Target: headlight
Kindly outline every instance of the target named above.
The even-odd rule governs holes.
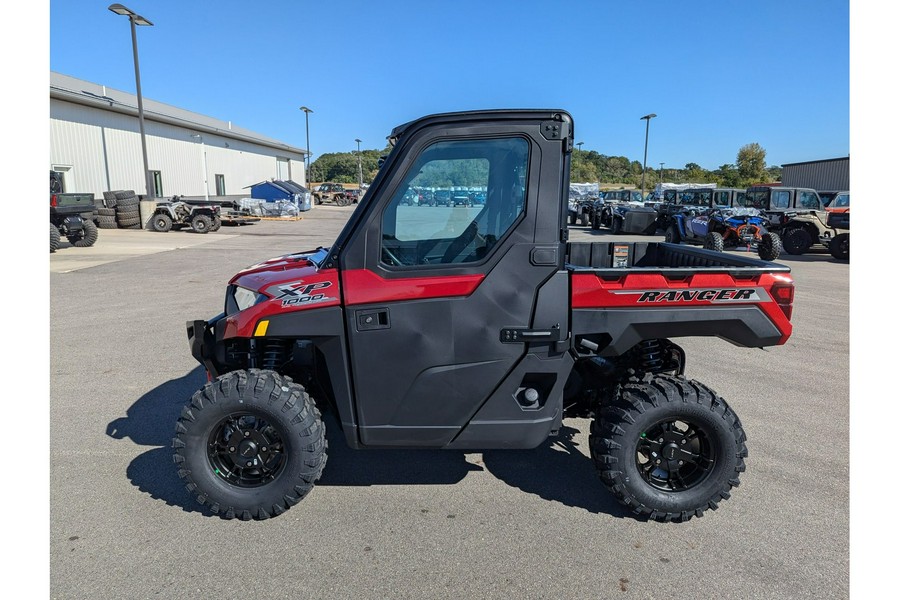
[[[234,298],[238,309],[242,311],[254,305],[256,301],[257,294],[253,291],[242,287],[236,286],[234,292]]]
[[[249,289],[238,286],[234,286],[233,297],[237,310],[242,311],[253,306],[259,302],[266,300],[266,296]]]

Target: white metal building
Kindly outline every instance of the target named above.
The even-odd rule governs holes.
[[[151,100],[144,97],[143,101],[148,163],[157,197],[186,196],[249,196],[248,186],[271,178],[291,180],[306,186],[304,163],[305,150],[213,118]],[[99,198],[105,190],[133,190],[142,196],[146,192],[136,96],[58,73],[50,72],[50,169],[63,173],[65,190],[72,192],[91,192]]]

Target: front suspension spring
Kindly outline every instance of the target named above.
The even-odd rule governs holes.
[[[271,339],[266,341],[262,357],[262,368],[268,370],[276,370],[284,364],[286,359],[288,341],[284,340],[276,339]]]

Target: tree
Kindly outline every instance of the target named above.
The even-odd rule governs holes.
[[[766,180],[766,164],[765,162],[766,152],[759,144],[754,142],[741,147],[737,155],[737,160],[736,160],[738,172],[742,185],[749,185]]]
[[[685,164],[685,177],[691,182],[705,182],[708,177],[708,172],[698,164],[693,162]]]
[[[732,164],[724,164],[719,167],[713,174],[720,183],[722,187],[740,187],[740,177],[736,166]]]
[[[358,159],[355,151],[342,153],[328,153],[320,155],[310,166],[310,181],[328,181],[344,183],[358,183]],[[390,150],[362,150],[359,159],[362,165],[364,183],[372,181],[378,170],[378,160],[380,156],[387,154]]]

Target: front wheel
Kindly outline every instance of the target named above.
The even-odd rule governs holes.
[[[776,260],[783,249],[780,237],[776,233],[767,232],[761,236],[761,238],[757,246],[758,257],[763,260],[770,261]]]
[[[719,232],[709,232],[704,240],[704,248],[720,252],[724,252],[724,238]]]
[[[664,241],[667,243],[677,244],[681,242],[681,237],[676,225],[671,223],[667,228],[665,234]]]
[[[222,223],[221,217],[217,215],[217,216],[213,217],[210,227],[210,232],[215,232],[221,229]]]
[[[327,456],[325,429],[318,410],[302,386],[273,371],[252,369],[228,373],[207,384],[193,396],[178,420],[172,445],[179,476],[192,496],[213,513],[228,519],[260,520],[283,513],[307,495],[323,472]]]
[[[623,226],[623,220],[620,218],[613,217],[611,225],[611,233],[617,235],[621,233]]]
[[[591,426],[590,447],[593,460],[603,481],[616,498],[636,514],[656,521],[686,521],[695,516],[701,517],[706,509],[717,509],[720,501],[730,498],[730,490],[739,484],[739,476],[745,469],[744,460],[747,456],[746,437],[739,420],[723,399],[703,384],[680,377],[657,375],[632,380],[622,385],[616,398],[602,410]]]

